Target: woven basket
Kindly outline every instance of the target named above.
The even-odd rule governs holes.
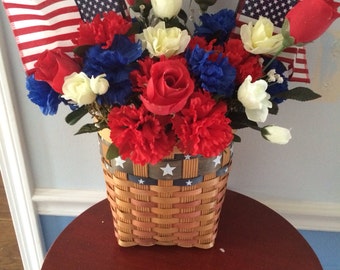
[[[144,246],[159,245],[175,245],[183,247],[196,247],[206,249],[213,247],[217,232],[219,218],[227,186],[228,177],[232,154],[231,147],[227,148],[220,156],[212,158],[204,158],[200,156],[192,157],[185,156],[178,151],[173,151],[173,153],[155,165],[148,165],[143,166],[134,164],[129,160],[123,161],[119,158],[110,160],[105,158],[110,142],[108,130],[104,130],[99,133],[100,148],[102,157],[102,162],[108,197],[111,207],[116,237],[120,246],[126,247],[138,245]]]

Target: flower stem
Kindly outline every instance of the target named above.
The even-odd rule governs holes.
[[[277,51],[266,65],[263,70],[265,71],[276,58],[282,53],[285,48],[286,50],[286,46],[282,45],[284,46],[281,46],[279,50]]]

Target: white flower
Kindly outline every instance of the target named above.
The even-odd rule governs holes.
[[[101,95],[106,93],[108,89],[109,85],[108,81],[104,78],[105,74],[100,75],[96,77],[89,78],[86,74],[82,72],[78,73],[75,72],[70,75],[65,77],[63,87],[62,89],[63,93],[63,97],[67,100],[71,100],[80,105],[85,105],[90,104],[94,102],[97,96],[97,94]]]
[[[277,126],[265,126],[261,131],[262,136],[267,140],[273,143],[280,144],[287,144],[292,137],[289,129]]]
[[[97,95],[91,90],[90,81],[90,80],[85,73],[81,72],[79,73],[73,73],[70,75],[65,77],[63,86],[62,90],[64,94],[63,97],[67,100],[71,100],[75,102],[79,105],[84,105],[93,103],[95,100]]]
[[[90,80],[90,86],[92,90],[95,94],[101,95],[105,94],[108,90],[109,86],[109,82],[103,77],[107,76],[104,74],[102,74],[95,77],[92,76]]]
[[[165,27],[165,22],[161,21],[154,27],[149,27],[143,30],[143,33],[136,36],[142,41],[144,50],[146,48],[149,52],[151,57],[164,55],[168,57],[182,53],[186,48],[191,38],[186,30],[182,30],[176,27],[168,28]]]
[[[245,24],[241,26],[240,33],[241,38],[244,45],[245,50],[251,53],[256,54],[272,54],[277,52],[282,47],[283,39],[282,34],[273,35],[274,27],[273,23],[268,19],[261,16],[257,21],[253,27],[253,22],[249,22],[249,25]]]
[[[162,0],[151,0],[152,7],[154,12],[156,16],[163,19],[167,18],[169,19],[177,15],[179,12],[182,6],[182,0],[170,0],[172,1],[166,0],[168,1]]]
[[[268,114],[268,108],[272,108],[272,104],[269,100],[270,96],[266,91],[268,85],[266,81],[262,80],[258,80],[252,83],[252,78],[249,74],[241,85],[238,90],[238,100],[242,103],[245,108],[246,115],[249,120],[257,122],[265,122],[267,118]]]

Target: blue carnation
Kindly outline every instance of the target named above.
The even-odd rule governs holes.
[[[274,69],[276,73],[280,75],[283,79],[283,83],[279,83],[273,82],[268,84],[268,88],[267,91],[271,96],[275,96],[275,95],[288,90],[288,79],[285,74],[287,70],[283,63],[279,60],[275,59],[269,66],[265,71],[266,73],[273,69]],[[285,100],[283,99],[273,97],[272,101],[278,104],[283,102]],[[264,67],[269,62],[270,58],[265,58],[264,61]]]
[[[52,89],[50,85],[44,81],[39,81],[35,80],[34,75],[32,75],[27,77],[26,82],[26,87],[29,92],[28,94],[28,98],[35,104],[39,106],[41,111],[44,115],[53,115],[57,113],[58,107],[61,102],[60,95]]]
[[[85,58],[83,70],[89,77],[93,76],[97,76],[101,74],[105,74],[110,86],[106,94],[97,97],[97,101],[101,104],[125,104],[127,98],[132,92],[132,86],[129,77],[130,72],[135,68],[132,64],[134,62],[142,55],[142,47],[140,43],[132,43],[126,36],[120,35],[116,35],[110,49],[104,49],[99,45],[91,47],[88,51]]]
[[[234,89],[234,83],[236,76],[236,72],[235,68],[230,65],[227,58],[222,56],[221,54],[217,57],[216,61],[209,60],[209,56],[212,52],[206,51],[198,46],[196,46],[192,51],[188,50],[186,56],[189,68],[191,72],[201,87],[206,90],[214,94],[222,95],[228,97],[232,96]]]
[[[232,30],[235,26],[235,13],[233,10],[223,9],[215,14],[209,14],[205,13],[200,16],[201,25],[195,25],[195,30],[194,35],[205,37],[205,39],[209,41],[213,39],[217,39],[217,43],[220,44],[224,43],[227,39]]]

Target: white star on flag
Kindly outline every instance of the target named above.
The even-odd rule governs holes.
[[[120,167],[124,168],[124,165],[123,165],[126,161],[121,159],[120,155],[119,157],[115,158],[115,159],[116,166],[120,166]]]
[[[215,167],[217,167],[218,164],[221,164],[221,161],[222,155],[220,155],[216,157],[213,161],[215,163]]]
[[[177,168],[175,167],[171,167],[169,164],[169,163],[165,166],[167,167],[160,167],[161,170],[163,170],[163,176],[168,175],[173,175],[173,170]]]

